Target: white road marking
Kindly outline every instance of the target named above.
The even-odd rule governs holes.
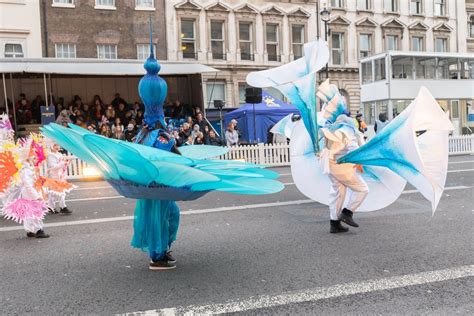
[[[241,210],[263,208],[268,208],[280,206],[285,206],[306,204],[317,203],[310,199],[304,199],[302,200],[296,200],[280,202],[275,202],[234,206],[228,206],[215,208],[194,210],[190,209],[181,213],[183,215],[191,215],[213,213],[220,212]],[[55,227],[70,226],[86,224],[90,224],[132,220],[134,216],[123,216],[119,217],[114,217],[94,219],[81,220],[61,222],[51,223],[46,223],[44,227]],[[0,232],[9,231],[23,230],[22,226],[13,226],[9,227],[0,227]],[[107,199],[125,198],[121,196],[115,196],[111,197],[107,197],[83,199],[69,200],[70,201],[96,200]],[[473,188],[468,186],[457,186],[453,187],[448,187],[444,190],[460,190]],[[404,194],[418,193],[418,190],[407,190],[401,193]]]
[[[458,169],[456,170],[449,170],[446,172],[450,173],[465,172],[474,171],[474,169]]]
[[[363,294],[378,291],[383,291],[421,285],[470,277],[474,276],[474,265],[466,265],[446,269],[422,272],[384,278],[335,285],[327,287],[320,287],[287,293],[272,295],[265,295],[253,296],[245,299],[230,301],[225,303],[204,305],[200,306],[192,305],[186,307],[168,308],[157,310],[152,310],[130,313],[125,315],[203,315],[219,314],[237,312],[254,311],[260,309],[271,308],[293,304],[315,302],[322,300],[341,297],[358,294]]]
[[[448,164],[461,164],[470,163],[474,164],[474,160],[471,160],[467,161],[458,161],[448,162]]]

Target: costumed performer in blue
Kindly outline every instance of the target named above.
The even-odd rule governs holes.
[[[329,51],[326,42],[320,40],[305,44],[303,57],[285,65],[267,70],[250,73],[247,77],[247,83],[252,86],[261,88],[272,87],[281,91],[301,112],[301,120],[294,120],[291,115],[283,119],[272,128],[272,132],[283,134],[290,139],[290,160],[293,179],[299,190],[313,200],[329,206],[331,223],[330,228],[331,233],[347,232],[348,228],[341,225],[341,221],[355,227],[359,227],[352,218],[354,211],[363,212],[378,210],[386,207],[397,200],[408,182],[418,189],[423,196],[431,202],[431,209],[434,214],[443,192],[446,180],[448,161],[448,136],[453,127],[447,114],[443,112],[437,102],[426,88],[422,87],[413,102],[399,115],[389,123],[373,138],[365,144],[349,116],[346,105],[336,86],[326,81],[318,88],[318,96],[325,103],[322,107],[321,112],[317,112],[316,87],[316,73],[325,66],[329,58]]]
[[[161,67],[154,57],[153,46],[150,42],[150,56],[145,63],[146,74],[139,83],[139,93],[145,106],[145,124],[138,134],[136,143],[106,138],[72,124],[67,128],[54,123],[41,128],[42,133],[85,162],[98,168],[105,178],[121,195],[138,200],[135,208],[134,231],[131,246],[147,251],[151,260],[148,267],[152,270],[168,270],[176,267],[176,260],[171,256],[170,249],[176,238],[179,225],[179,209],[175,201],[194,200],[214,190],[237,194],[269,194],[281,191],[284,187],[282,183],[275,180],[279,174],[254,164],[242,162],[208,159],[225,154],[229,150],[224,147],[201,145],[184,146],[177,151],[174,140],[165,130],[163,105],[167,92],[166,82],[158,76]]]

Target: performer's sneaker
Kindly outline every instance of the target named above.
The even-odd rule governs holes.
[[[341,221],[337,220],[331,220],[330,223],[330,233],[341,233],[348,232],[349,230],[349,228],[345,227],[341,224]]]
[[[161,260],[155,261],[151,260],[149,265],[149,269],[152,270],[168,270],[176,268],[176,264],[168,261],[169,260],[163,259]]]
[[[166,260],[170,263],[174,263],[172,264],[176,263],[176,259],[171,255],[171,251],[167,251],[164,257],[164,260]]]
[[[66,207],[63,208],[61,208],[60,211],[61,214],[70,214],[73,212]]]
[[[39,230],[35,235],[36,238],[49,238],[50,236],[45,233],[44,230]]]
[[[27,232],[27,236],[28,238],[32,238],[36,237],[36,234],[32,232]]]
[[[54,208],[48,207],[48,211],[50,214],[54,214],[57,213],[55,209]]]
[[[353,212],[345,208],[342,211],[339,219],[343,222],[350,226],[356,227],[360,227],[359,226],[353,219]]]

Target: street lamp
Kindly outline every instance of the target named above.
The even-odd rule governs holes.
[[[330,18],[330,11],[326,8],[324,8],[320,13],[321,19],[324,23],[325,29],[325,41],[328,42],[328,22]],[[325,71],[326,73],[326,79],[327,79],[329,75],[328,68],[328,64],[327,62]]]

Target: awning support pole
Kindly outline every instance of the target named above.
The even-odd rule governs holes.
[[[47,88],[46,73],[42,74],[44,75],[43,77],[44,81],[44,85],[45,99],[46,106],[48,106],[48,95]]]
[[[5,75],[3,72],[2,75],[3,87],[5,103],[6,109],[6,113],[8,117],[9,115],[9,111],[8,100],[7,96],[6,83]]]
[[[14,125],[14,127],[16,133],[18,128],[17,126],[16,111],[15,100],[13,88],[13,77],[11,72],[10,75],[10,79],[11,87],[10,85],[11,91],[11,98],[13,106]]]

